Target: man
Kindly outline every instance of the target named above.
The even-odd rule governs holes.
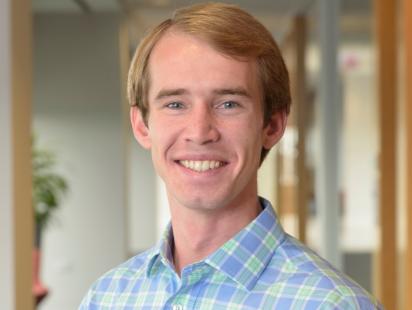
[[[266,154],[279,140],[284,132],[290,101],[288,74],[278,48],[268,31],[250,15],[234,6],[222,4],[201,4],[176,11],[172,19],[164,21],[144,38],[136,52],[130,68],[128,91],[131,108],[130,116],[134,134],[138,142],[151,152],[155,169],[165,183],[171,215],[171,223],[159,245],[135,257],[104,275],[94,284],[79,309],[380,309],[377,302],[360,287],[283,231],[270,203],[257,195],[257,171]]]

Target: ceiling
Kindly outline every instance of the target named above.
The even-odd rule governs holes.
[[[191,0],[57,0],[32,0],[33,11],[36,13],[49,14],[64,13],[85,14],[93,15],[103,13],[125,14],[133,15],[134,20],[139,27],[134,27],[137,32],[141,32],[159,22],[170,16],[171,12],[180,7],[203,1]],[[297,13],[314,12],[315,5],[317,0],[225,0],[220,2],[232,3],[236,4],[245,9],[257,17],[272,33],[279,41],[288,31],[293,18]],[[355,29],[352,33],[357,36],[366,37],[361,33],[369,33],[370,27],[371,4],[372,0],[341,0],[342,24],[343,32]],[[133,37],[139,37],[141,33],[136,33]]]
[[[75,12],[79,13],[84,12],[94,13],[103,12],[119,12],[132,9],[166,9],[173,10],[175,8],[202,1],[186,0],[58,0],[32,0],[33,10],[36,12]],[[258,13],[264,11],[268,11],[276,14],[289,15],[293,15],[301,11],[305,11],[311,7],[317,0],[233,0],[231,1],[222,1],[220,2],[234,3],[249,11]],[[341,0],[341,6],[344,13],[364,13],[370,11],[371,4],[371,0]]]

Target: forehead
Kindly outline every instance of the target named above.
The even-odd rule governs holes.
[[[224,86],[241,86],[249,88],[254,88],[258,87],[258,76],[256,59],[240,59],[229,56],[222,53],[205,40],[190,34],[177,30],[168,30],[159,40],[154,47],[150,56],[148,69],[151,83],[149,93],[160,86],[175,87],[181,87],[186,85],[176,85],[179,84],[186,84],[199,87],[216,85],[221,84],[243,84],[241,85],[221,85]],[[192,85],[195,80],[197,85]]]

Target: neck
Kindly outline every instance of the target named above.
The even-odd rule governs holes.
[[[199,210],[182,207],[175,207],[171,205],[171,210],[174,241],[174,263],[176,271],[179,274],[184,267],[194,263],[203,259],[214,252],[237,233],[255,219],[261,210],[257,195],[253,195],[236,200],[228,206],[205,212]]]

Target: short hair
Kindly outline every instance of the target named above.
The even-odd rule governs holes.
[[[128,79],[128,98],[131,106],[136,106],[141,112],[144,121],[147,122],[147,116],[149,112],[148,92],[150,85],[150,79],[148,66],[151,53],[156,44],[169,29],[174,29],[204,40],[219,52],[234,58],[256,60],[262,92],[264,123],[266,125],[274,113],[281,111],[289,113],[291,101],[288,72],[278,46],[269,31],[251,15],[234,5],[219,3],[206,3],[194,5],[176,10],[171,18],[164,21],[147,33],[138,46],[131,63]],[[269,150],[262,150],[262,160],[266,155]]]

